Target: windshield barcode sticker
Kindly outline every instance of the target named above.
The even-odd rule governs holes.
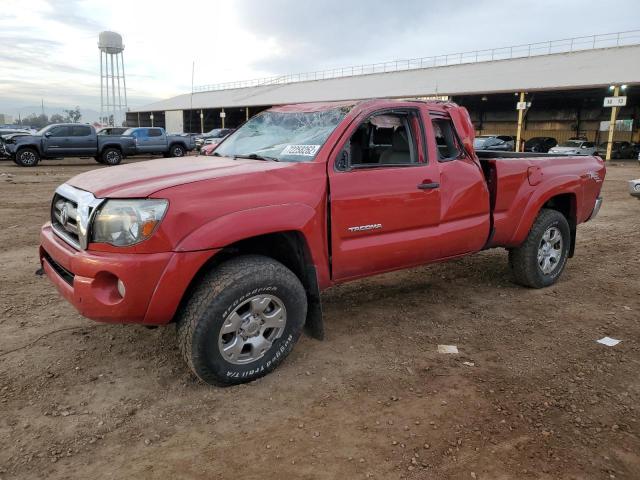
[[[280,154],[283,155],[287,155],[310,156],[315,156],[321,145],[287,145]]]

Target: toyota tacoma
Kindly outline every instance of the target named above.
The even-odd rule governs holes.
[[[274,370],[289,353],[304,330],[317,339],[324,336],[320,292],[336,284],[394,270],[457,258],[490,248],[505,248],[515,283],[539,289],[557,282],[574,253],[577,226],[595,217],[600,207],[605,165],[598,157],[486,151],[474,152],[474,128],[466,109],[449,102],[371,100],[277,106],[255,116],[221,143],[212,156],[150,161],[87,172],[70,179],[56,190],[51,203],[51,220],[42,227],[39,254],[43,270],[59,291],[81,314],[96,321],[153,325],[176,324],[178,345],[189,368],[204,382],[223,386],[251,381]]]

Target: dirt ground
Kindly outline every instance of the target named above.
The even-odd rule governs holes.
[[[493,250],[453,262],[389,274],[333,288],[323,295],[328,340],[321,342],[304,337],[277,372],[251,384],[223,389],[197,383],[179,356],[173,326],[151,330],[142,327],[100,324],[84,319],[58,295],[47,279],[35,276],[39,227],[47,220],[49,202],[55,187],[77,173],[99,167],[91,160],[45,162],[36,168],[20,168],[9,162],[0,162],[0,478],[237,479],[640,479],[640,202],[627,195],[626,180],[640,177],[638,162],[610,165],[604,189],[605,202],[598,219],[579,227],[577,251],[558,285],[542,290],[523,289],[511,283],[504,250]],[[437,354],[437,344],[458,345],[459,355]],[[623,341],[615,347],[600,346],[595,340],[607,335]]]

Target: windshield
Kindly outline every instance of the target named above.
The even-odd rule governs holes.
[[[35,135],[42,135],[51,128],[56,125],[47,125],[36,132]]]
[[[220,138],[226,136],[228,133],[228,129],[214,129],[204,135],[210,138]]]
[[[483,146],[489,140],[493,138],[495,138],[491,136],[479,136],[474,138],[474,146],[478,147],[479,146]]]
[[[308,162],[313,160],[321,147],[335,128],[350,110],[351,106],[344,106],[333,109],[313,112],[289,112],[267,111],[257,115],[248,121],[239,129],[225,140],[216,151],[220,156],[248,156],[253,154],[264,157],[270,157],[276,160],[294,162]]]
[[[564,142],[557,146],[562,147],[566,147],[579,148],[582,144],[583,143],[582,141],[570,140],[565,142]]]
[[[135,130],[135,128],[130,128],[126,130],[121,134],[124,136],[131,136]]]

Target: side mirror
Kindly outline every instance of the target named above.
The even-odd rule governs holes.
[[[347,150],[343,149],[340,153],[336,162],[336,167],[337,169],[342,171],[347,169],[348,163],[348,157],[349,155]]]
[[[45,137],[51,137],[52,133],[51,135],[51,132],[47,132],[43,135],[45,135]]]

